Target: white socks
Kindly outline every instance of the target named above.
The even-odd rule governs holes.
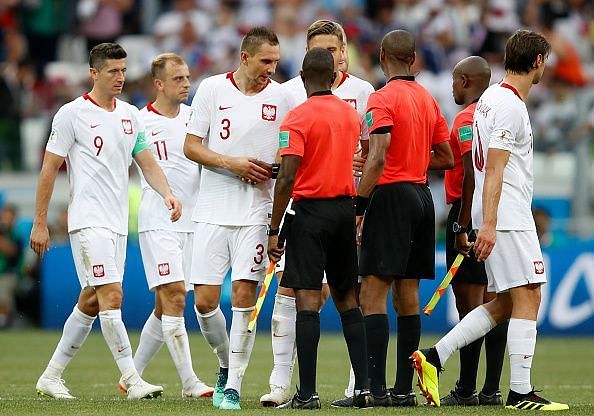
[[[508,352],[510,357],[510,389],[517,393],[524,394],[529,393],[532,389],[530,378],[531,367],[535,349],[537,329],[536,328],[536,321],[523,319],[511,318],[509,322],[507,337]]]
[[[188,337],[185,325],[184,317],[177,317],[162,315],[162,333],[181,380],[184,390],[190,389],[198,380],[196,375],[193,370]]]
[[[346,398],[347,397],[353,397],[354,395],[355,377],[353,368],[350,365],[349,379],[349,383],[347,387],[344,392]]]
[[[60,378],[64,369],[80,348],[86,339],[92,327],[94,321],[96,317],[89,316],[80,311],[76,305],[64,325],[62,336],[52,356],[44,373],[44,375],[50,378]]]
[[[276,293],[271,326],[272,346],[274,361],[274,366],[269,379],[269,387],[276,386],[290,388],[294,364],[295,356],[295,346],[296,329],[295,325],[296,317],[296,307],[295,298],[282,295]]]
[[[470,312],[453,328],[442,338],[438,342],[435,346],[440,359],[442,367],[449,357],[456,351],[483,336],[496,326],[496,323],[485,307],[481,305]]]
[[[123,322],[121,318],[121,310],[106,310],[99,313],[102,333],[110,349],[118,367],[127,384],[130,385],[135,384],[140,381],[140,377],[136,371],[132,357],[132,351],[128,336]]]
[[[227,383],[225,389],[235,389],[240,395],[242,380],[248,365],[255,339],[256,329],[249,333],[248,326],[252,312],[255,307],[253,306],[248,308],[242,308],[232,307],[233,316],[230,334],[230,347],[229,370]]]
[[[144,370],[149,363],[159,351],[165,342],[161,320],[156,317],[153,310],[150,314],[141,332],[139,345],[134,356],[134,365],[140,375],[142,375]]]
[[[225,368],[229,368],[229,337],[227,333],[225,317],[219,307],[208,313],[203,315],[202,316],[194,306],[202,334],[218,358],[220,367]]]

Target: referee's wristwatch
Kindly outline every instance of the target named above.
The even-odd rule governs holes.
[[[458,222],[454,222],[452,226],[452,231],[456,234],[460,234],[465,233],[468,231],[467,227],[465,227],[461,226]]]
[[[270,236],[277,236],[279,233],[279,228],[273,228],[269,226],[267,229],[267,235]]]

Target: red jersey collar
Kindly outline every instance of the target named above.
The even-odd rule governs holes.
[[[227,73],[226,78],[230,80],[233,85],[241,92],[233,76],[233,75],[235,71],[233,71]],[[258,93],[265,89],[271,82],[270,78],[269,80],[268,78],[267,81]]]
[[[501,87],[506,88],[510,90],[522,101],[524,101],[520,95],[517,89],[513,86],[502,81],[500,84]]]
[[[349,76],[348,73],[344,72],[342,72],[342,77],[337,87],[337,88],[341,86],[346,80]]]
[[[84,93],[82,97],[86,100],[90,101],[90,102],[99,107],[103,109],[105,109],[99,105],[89,94],[88,92],[86,93]],[[113,99],[114,109],[115,110],[117,102],[115,98]]]
[[[149,112],[153,112],[161,116],[163,116],[163,114],[162,114],[153,106],[153,102],[149,102],[147,105],[147,109]]]

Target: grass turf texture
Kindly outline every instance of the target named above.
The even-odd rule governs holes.
[[[164,396],[158,400],[130,402],[115,388],[120,375],[100,332],[93,331],[64,374],[68,386],[77,399],[71,402],[36,398],[35,384],[51,355],[60,336],[59,332],[33,331],[0,331],[0,415],[24,415],[41,414],[45,416],[58,415],[155,415],[159,414],[196,415],[222,414],[220,410],[212,408],[210,400],[181,399],[181,385],[165,345],[143,374],[148,382],[164,385]],[[533,368],[533,381],[546,398],[570,404],[571,409],[563,415],[594,415],[594,360],[592,354],[593,338],[551,338],[539,337]],[[341,334],[323,333],[320,343],[318,365],[318,389],[322,402],[322,409],[315,414],[336,414],[362,412],[358,410],[330,408],[330,401],[342,397],[348,378],[348,362],[345,344]],[[268,391],[268,379],[272,364],[270,334],[259,334],[243,384],[241,415],[272,414],[281,410],[259,408],[259,396]],[[365,415],[380,414],[439,415],[498,415],[513,412],[502,408],[482,407],[429,409],[425,407],[412,408],[379,408],[364,410]],[[192,333],[190,338],[195,370],[200,378],[211,385],[215,382],[218,362],[200,334]],[[458,374],[458,357],[450,358],[440,380],[441,396],[445,395],[453,386]],[[393,382],[395,374],[394,355],[395,343],[393,338],[390,344],[388,367],[388,385]],[[509,376],[507,362],[503,372],[502,389],[506,398]],[[421,346],[431,345],[436,337],[423,337]],[[482,359],[478,382],[479,390],[484,376],[484,364]],[[131,340],[134,347],[138,345],[139,333],[131,333]],[[297,369],[292,383],[297,384]]]

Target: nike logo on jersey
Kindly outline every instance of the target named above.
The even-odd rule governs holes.
[[[219,106],[219,110],[222,110],[220,111],[226,110],[232,108],[232,106],[222,107],[224,106]]]
[[[273,333],[273,337],[276,338],[283,338],[288,336],[287,334],[283,335],[278,335],[275,333]]]
[[[118,347],[117,352],[120,353],[124,351],[128,348],[130,347],[126,346],[124,347],[119,348]]]
[[[242,351],[238,351],[232,350],[232,353],[235,354],[243,354],[246,352]]]
[[[163,131],[152,131],[151,135],[154,136],[161,134]]]
[[[253,273],[258,272],[263,270],[263,268],[258,268],[252,267],[250,271]]]
[[[94,124],[96,125],[91,124],[90,127],[92,129],[93,129],[99,126],[101,124]]]

